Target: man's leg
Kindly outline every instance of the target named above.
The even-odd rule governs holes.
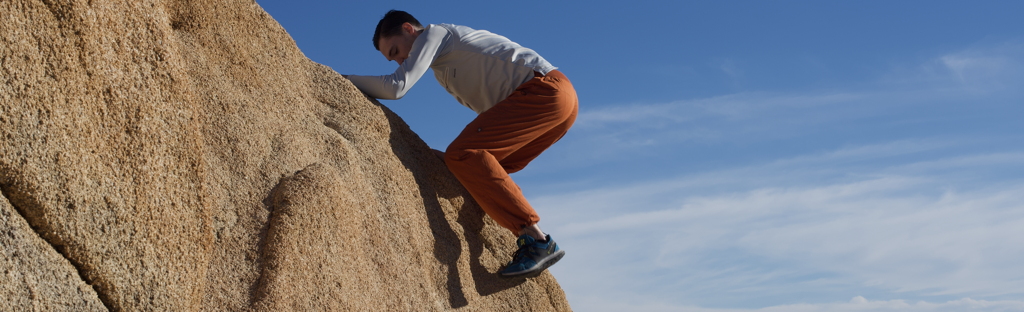
[[[565,134],[576,117],[578,106],[575,92],[567,78],[558,71],[553,71],[547,75],[535,77],[521,86],[510,96],[476,118],[463,131],[449,146],[445,154],[448,167],[467,189],[485,212],[502,226],[518,235],[522,229],[536,224],[540,218],[524,197],[520,189],[508,175],[521,169]]]
[[[506,99],[479,116],[464,129],[448,148],[445,157],[448,167],[466,188],[485,212],[501,225],[519,236],[516,242],[519,247],[512,260],[499,272],[503,277],[528,276],[542,271],[562,258],[565,253],[550,236],[544,234],[536,224],[540,219],[508,174],[520,170],[565,134],[576,118],[578,107],[578,100],[570,82],[559,71],[554,71],[545,76],[537,76],[521,86]]]

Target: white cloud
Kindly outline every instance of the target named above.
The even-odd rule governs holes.
[[[984,57],[960,55],[947,55],[940,58],[940,62],[948,68],[961,82],[966,83],[970,80],[974,80],[980,77],[992,76],[1001,74],[1007,67],[1012,67],[1012,60],[1001,57]]]
[[[769,294],[780,297],[772,300],[809,300],[825,290],[870,290],[919,300],[967,296],[989,298],[1024,295],[1024,228],[1024,182],[1019,176],[977,184],[971,175],[976,171],[1024,170],[1024,153],[984,154],[912,161],[904,164],[876,167],[821,185],[803,180],[828,167],[832,175],[849,175],[852,161],[931,151],[952,144],[925,140],[856,147],[771,162],[765,164],[649,183],[535,198],[534,204],[545,212],[549,231],[557,233],[564,246],[578,246],[575,257],[566,257],[567,267],[552,269],[569,272],[566,276],[582,276],[594,271],[611,273],[575,281],[560,280],[569,290],[575,286],[608,291],[616,287],[638,290],[632,295],[651,299],[676,297],[682,302],[715,303],[706,298],[716,294],[725,300]],[[736,184],[738,189],[705,194],[699,191],[721,184]],[[610,285],[600,279],[616,280]]]
[[[870,300],[859,295],[846,302],[841,302],[818,304],[794,304],[748,309],[722,308],[706,308],[690,306],[677,306],[660,303],[625,304],[620,302],[609,302],[604,298],[593,298],[597,301],[574,306],[575,309],[590,311],[635,311],[658,312],[836,312],[859,311],[889,311],[912,312],[934,312],[989,311],[993,312],[1006,311],[1019,311],[1024,310],[1024,301],[1005,300],[1001,301],[976,300],[969,298],[940,302],[893,300]]]
[[[977,89],[988,89],[1010,87],[1005,83],[1012,82],[1020,82],[1024,65],[1021,60],[1024,59],[1024,42],[1007,42],[993,46],[978,47],[941,56],[937,61],[948,70],[957,81],[964,85]],[[1014,85],[1015,89],[1020,85]]]
[[[583,129],[614,127],[626,124],[650,127],[666,127],[679,123],[712,119],[721,120],[745,120],[762,117],[767,113],[783,109],[803,109],[837,104],[861,99],[863,95],[847,93],[830,93],[815,95],[785,95],[762,93],[742,93],[723,96],[666,103],[639,103],[586,110],[581,112],[574,127]]]
[[[1024,195],[1024,150],[1019,145],[1022,129],[1012,116],[1021,111],[1019,90],[997,86],[1023,82],[1024,45],[1008,44],[1001,48],[974,49],[938,56],[915,72],[897,74],[907,80],[925,81],[920,84],[886,84],[899,79],[882,81],[877,89],[796,94],[748,93],[656,104],[639,104],[583,110],[569,139],[561,144],[564,158],[581,167],[601,171],[616,182],[593,187],[577,186],[577,191],[531,196],[531,202],[543,213],[545,230],[552,232],[570,255],[552,269],[578,311],[1016,311],[1024,309],[1022,301],[1006,301],[1024,296]],[[790,147],[791,151],[749,158],[708,169],[691,169],[680,175],[645,171],[654,178],[617,181],[616,164],[627,168],[652,157],[642,153],[681,153],[682,164],[665,163],[669,166],[685,166],[693,146],[722,149],[699,157],[718,157],[732,153],[762,154],[776,144]]]
[[[833,145],[844,140],[898,139],[912,137],[924,129],[950,136],[960,135],[955,130],[969,120],[996,123],[1012,114],[1003,102],[985,102],[962,91],[941,89],[891,91],[839,92],[804,95],[745,93],[711,98],[652,104],[634,104],[583,110],[569,136],[559,144],[560,158],[579,165],[634,159],[638,155],[657,155],[671,152],[675,149],[712,145],[754,146],[771,142],[785,142],[804,141],[803,148]],[[831,134],[834,140],[824,137]]]
[[[1011,92],[1019,94],[1016,90],[1024,79],[1024,41],[1012,40],[996,43],[982,43],[972,47],[940,55],[911,66],[895,68],[888,74],[883,76],[880,82],[892,86],[954,90],[973,94],[997,92]]]
[[[657,150],[688,144],[736,144],[793,139],[824,133],[835,133],[850,137],[865,136],[889,128],[900,131],[893,134],[913,134],[915,129],[931,127],[940,132],[960,126],[969,120],[973,122],[990,122],[1020,112],[1020,85],[1024,84],[1024,42],[1011,41],[1002,43],[984,45],[936,56],[905,68],[896,68],[873,85],[859,89],[820,91],[796,93],[748,92],[720,96],[659,103],[633,103],[615,106],[583,107],[575,125],[564,145],[575,154],[590,157],[589,163],[607,161],[637,151]]]

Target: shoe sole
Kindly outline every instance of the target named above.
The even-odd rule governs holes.
[[[545,258],[531,269],[513,273],[503,273],[499,275],[506,277],[519,277],[527,275],[538,274],[542,272],[559,261],[565,254],[565,250],[560,250]]]

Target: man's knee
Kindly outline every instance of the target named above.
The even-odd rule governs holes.
[[[472,157],[472,152],[468,150],[458,148],[454,148],[451,146],[449,146],[444,153],[444,160],[446,164],[450,167],[457,165]]]

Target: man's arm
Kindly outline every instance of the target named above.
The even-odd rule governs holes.
[[[451,38],[451,34],[444,27],[430,26],[415,40],[408,59],[403,62],[393,74],[380,76],[347,75],[346,77],[358,88],[372,97],[380,99],[400,99],[423,75],[437,57],[445,42]]]

